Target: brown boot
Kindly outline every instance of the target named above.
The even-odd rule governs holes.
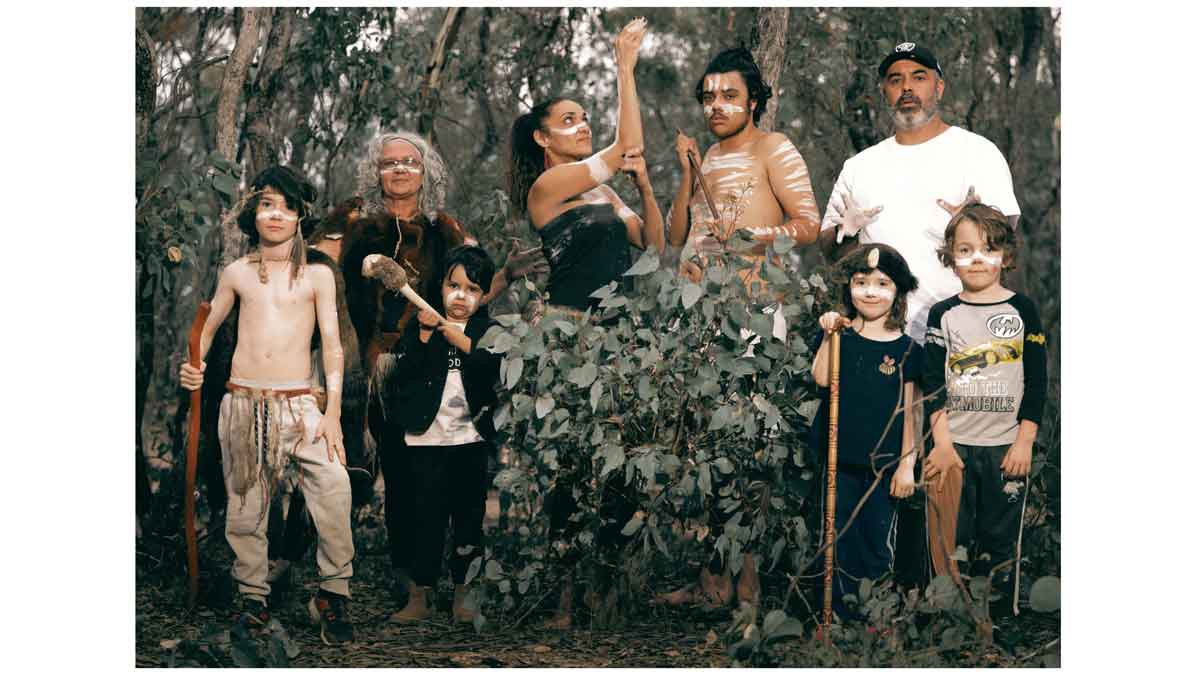
[[[409,599],[405,607],[399,611],[392,614],[389,618],[390,622],[403,624],[420,622],[431,618],[432,612],[427,602],[428,588],[413,583],[409,588]]]
[[[467,585],[458,584],[455,587],[452,614],[454,620],[460,623],[473,623],[477,612],[464,606],[468,591]]]

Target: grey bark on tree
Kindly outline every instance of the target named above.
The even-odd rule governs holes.
[[[434,124],[440,105],[441,90],[443,75],[446,64],[447,52],[452,48],[455,41],[466,10],[460,7],[447,8],[442,25],[435,42],[426,71],[426,76],[420,92],[418,131],[431,145],[436,145],[436,136]]]
[[[478,65],[476,71],[480,80],[476,87],[476,102],[479,107],[484,127],[484,140],[476,156],[478,162],[484,161],[500,142],[494,115],[491,107],[489,97],[491,80],[490,76],[491,68],[489,61],[491,22],[494,11],[491,7],[485,7],[482,14],[478,31],[479,53]]]
[[[150,132],[152,119],[155,107],[158,82],[158,64],[152,39],[144,29],[137,27],[135,34],[135,83],[136,155],[139,160],[143,158]]]
[[[260,41],[259,32],[263,16],[270,10],[263,8],[243,8],[235,45],[226,64],[219,92],[216,116],[215,139],[216,151],[232,162],[236,155],[239,132],[237,111],[242,101],[242,93],[249,66]],[[228,264],[241,255],[244,238],[235,221],[225,225],[222,235],[222,264]]]
[[[245,155],[248,176],[253,176],[263,169],[279,160],[279,145],[272,123],[272,111],[283,82],[282,71],[291,43],[295,10],[291,8],[277,8],[272,11],[270,28],[257,74],[246,104],[243,151]]]
[[[787,29],[789,13],[788,7],[761,7],[757,9],[752,52],[761,72],[765,83],[776,91],[786,58]],[[766,102],[766,109],[756,127],[768,132],[773,131],[780,97],[776,94]]]

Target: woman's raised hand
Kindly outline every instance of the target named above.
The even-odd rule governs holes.
[[[633,68],[636,64],[639,50],[647,31],[648,24],[645,18],[639,17],[628,23],[617,36],[614,44],[618,67]]]

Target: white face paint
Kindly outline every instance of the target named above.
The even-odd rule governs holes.
[[[414,158],[404,158],[409,161],[400,161],[394,160],[381,162],[379,166],[379,175],[384,176],[390,173],[405,174],[420,174],[422,170],[422,165]]]
[[[577,124],[563,129],[555,128],[551,127],[550,130],[553,134],[564,136],[573,136],[589,126],[588,121],[582,121]]]
[[[711,74],[706,76],[705,75],[704,86],[704,92],[717,92],[722,89],[723,79],[720,74]]]
[[[256,221],[266,221],[276,219],[286,222],[294,222],[298,220],[297,216],[289,214],[279,209],[271,209],[273,210],[263,211],[256,214]]]
[[[733,104],[727,104],[704,105],[703,109],[706,119],[712,117],[716,111],[727,117],[737,113],[746,112],[743,107]]]
[[[971,257],[954,257],[955,265],[959,267],[968,267],[977,261],[987,265],[996,266],[1001,265],[1003,259],[1002,255],[990,256],[983,253],[982,251],[976,250]]]
[[[477,303],[477,298],[472,294],[468,293],[464,290],[458,289],[450,292],[446,298],[447,303],[458,302],[462,302],[467,305],[469,311],[473,311]]]
[[[894,299],[895,295],[894,290],[891,288],[872,283],[864,285],[851,287],[851,297],[857,299],[876,299],[889,301]]]

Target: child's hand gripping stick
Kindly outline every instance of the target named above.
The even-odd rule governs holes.
[[[363,259],[362,273],[364,277],[377,279],[388,289],[402,294],[416,307],[434,314],[440,322],[445,322],[445,318],[435,310],[409,286],[406,271],[394,260],[380,254],[370,254]]]

